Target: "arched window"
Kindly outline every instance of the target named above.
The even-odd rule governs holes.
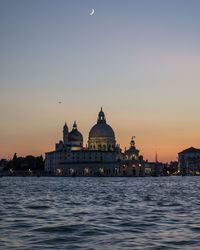
[[[135,160],[135,155],[132,155],[131,159],[134,160]]]

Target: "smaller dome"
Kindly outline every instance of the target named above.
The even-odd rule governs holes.
[[[75,121],[73,127],[73,128],[71,132],[69,134],[69,141],[77,142],[75,141],[80,142],[81,141],[82,142],[83,141],[83,137],[81,133],[78,131],[77,126]]]
[[[69,141],[83,141],[83,137],[81,133],[78,131],[71,131],[69,134]]]
[[[139,150],[137,148],[136,150],[135,143],[135,139],[134,141],[135,137],[136,136],[132,136],[130,143],[130,146],[128,150],[126,150],[124,151],[130,155],[134,154],[132,155],[138,155],[139,154]]]

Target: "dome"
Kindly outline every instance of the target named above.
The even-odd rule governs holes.
[[[83,141],[83,137],[81,133],[77,130],[78,131],[71,131],[69,134],[69,141]]]
[[[73,128],[71,132],[69,134],[69,141],[73,141],[74,142],[79,141],[77,142],[83,141],[83,137],[81,133],[78,131],[77,126],[75,121],[73,127]]]
[[[106,123],[106,120],[105,115],[102,109],[102,107],[98,115],[97,124],[92,127],[89,133],[89,138],[94,137],[110,137],[114,138],[115,137],[113,129]]]
[[[105,123],[97,123],[97,124],[93,126],[89,133],[89,137],[91,138],[92,137],[115,137],[113,129],[107,124]]]
[[[115,135],[113,130],[106,122],[106,121],[105,115],[101,107],[101,110],[98,115],[97,123],[92,127],[89,133],[89,135],[88,146],[90,150],[112,151],[115,150],[116,143],[115,139]]]

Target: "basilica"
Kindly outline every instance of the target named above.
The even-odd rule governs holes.
[[[139,153],[139,151],[136,147],[134,137],[132,137],[129,148],[123,151],[116,142],[115,134],[111,126],[107,123],[105,115],[101,107],[101,109],[98,115],[97,122],[91,129],[89,133],[88,142],[84,148],[83,143],[83,137],[79,130],[75,121],[72,129],[70,133],[66,122],[63,128],[63,139],[55,144],[55,151],[45,153],[45,171],[46,175],[69,176],[144,176],[145,170],[143,157]]]

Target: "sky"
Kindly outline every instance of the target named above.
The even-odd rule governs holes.
[[[62,138],[62,128],[66,120],[70,130],[75,119],[79,130],[83,135],[86,145],[89,131],[96,122],[97,116],[102,105],[105,112],[108,124],[114,129],[117,142],[123,148],[128,147],[132,136],[136,136],[136,145],[145,159],[154,160],[157,151],[159,161],[165,161],[177,160],[177,153],[190,146],[200,147],[200,117],[199,113],[200,101],[199,95],[200,91],[200,0],[195,0],[46,0],[0,0],[0,152],[0,158],[11,158],[16,151],[18,155],[40,155],[54,149],[54,144]],[[94,15],[89,15],[93,7],[95,11]]]

